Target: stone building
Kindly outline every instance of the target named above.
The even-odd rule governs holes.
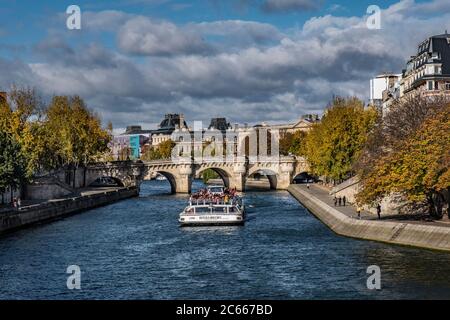
[[[151,145],[156,146],[165,141],[171,139],[172,134],[176,129],[183,130],[189,130],[183,114],[166,114],[164,118],[161,122],[157,130],[152,130],[151,135],[152,139],[151,140]]]
[[[444,34],[432,36],[422,42],[418,46],[417,54],[409,59],[402,74],[402,78],[400,82],[400,97],[412,94],[420,94],[424,96],[446,95],[450,95],[450,34],[446,33]]]
[[[385,115],[394,100],[413,95],[420,95],[423,97],[444,96],[450,98],[450,34],[446,33],[444,34],[432,36],[426,39],[418,45],[417,54],[410,57],[406,64],[406,67],[401,74],[383,74],[378,76],[370,81],[370,104],[380,107]]]
[[[279,130],[280,137],[288,133],[294,133],[298,131],[307,131],[311,129],[314,123],[320,122],[320,117],[316,114],[307,114],[301,116],[296,122],[284,124],[277,124],[271,125],[264,122],[260,124],[253,127],[260,128],[266,128],[270,130]]]

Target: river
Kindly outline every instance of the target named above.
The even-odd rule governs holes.
[[[170,188],[167,181],[149,181],[142,184],[140,197],[126,200],[54,222],[22,230],[0,237],[0,299],[404,299],[408,298],[439,299],[450,299],[450,254],[345,238],[336,235],[315,218],[285,191],[247,192],[245,200],[248,207],[248,219],[245,226],[180,228],[177,221],[178,214],[186,204],[187,196],[168,194]],[[81,290],[69,290],[66,285],[68,265],[78,265],[81,270]],[[371,265],[378,265],[381,270],[381,290],[367,290],[367,267]],[[199,188],[202,183],[195,181],[195,188]]]

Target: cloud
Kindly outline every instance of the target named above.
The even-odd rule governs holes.
[[[163,56],[167,55],[188,54],[204,54],[209,53],[212,49],[201,37],[199,34],[192,32],[188,30],[184,30],[172,23],[167,21],[157,21],[144,17],[136,17],[127,21],[120,29],[117,36],[119,48],[130,54],[143,55],[158,55]]]
[[[265,0],[262,5],[262,9],[266,12],[274,13],[277,12],[306,11],[311,11],[318,10],[323,4],[323,0]]]
[[[304,113],[320,112],[334,95],[354,95],[367,100],[369,79],[382,71],[400,72],[409,56],[415,53],[417,44],[428,36],[450,29],[450,13],[423,15],[414,14],[422,4],[405,0],[399,2],[382,11],[382,30],[367,30],[364,17],[340,17],[326,15],[309,19],[300,29],[280,30],[273,25],[252,21],[228,20],[178,25],[168,21],[117,12],[101,12],[96,28],[112,32],[117,28],[117,49],[95,42],[76,45],[63,35],[50,34],[33,48],[35,64],[12,59],[0,59],[0,86],[8,86],[12,82],[34,85],[46,95],[59,94],[79,94],[101,115],[104,121],[112,121],[115,126],[121,128],[134,123],[142,124],[158,122],[165,112],[183,112],[189,120],[208,121],[210,117],[224,115],[232,122],[292,121]]]

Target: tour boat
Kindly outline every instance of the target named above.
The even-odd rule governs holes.
[[[245,207],[242,198],[235,194],[233,195],[227,195],[227,194],[222,186],[210,186],[204,191],[199,191],[204,193],[204,197],[196,197],[195,194],[190,198],[188,206],[179,214],[179,221],[182,226],[209,226],[213,225],[217,226],[224,225],[243,225],[245,220]]]
[[[168,179],[164,176],[164,175],[158,174],[155,179],[159,181],[164,181]]]

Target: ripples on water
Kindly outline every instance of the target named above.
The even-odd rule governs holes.
[[[141,197],[127,200],[51,223],[20,231],[0,238],[0,299],[7,299],[267,299],[346,299],[429,298],[450,299],[450,254],[350,239],[335,235],[311,215],[286,192],[247,192],[246,203],[251,206],[248,210],[248,220],[244,227],[212,227],[178,228],[177,215],[186,204],[187,196],[168,195],[169,185],[164,181],[153,181],[142,184]],[[373,291],[366,289],[366,268],[372,264],[380,265],[382,273],[382,291]],[[66,285],[66,267],[73,264],[81,266],[81,290],[67,290]]]

